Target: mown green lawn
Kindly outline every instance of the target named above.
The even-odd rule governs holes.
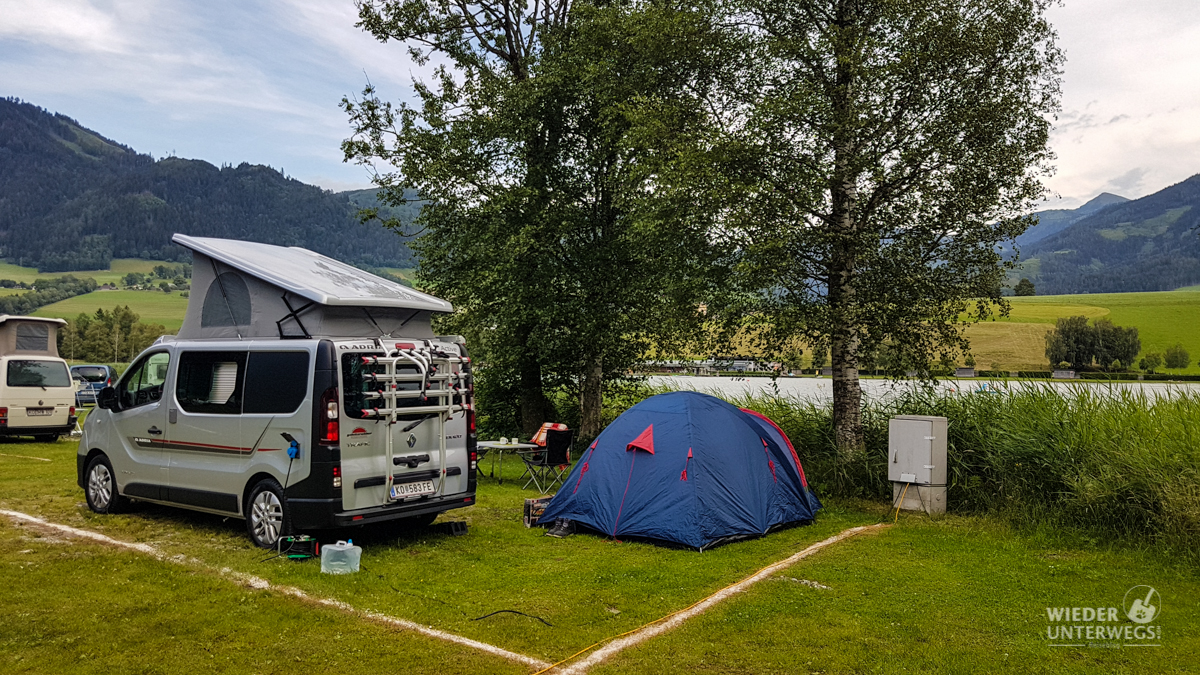
[[[318,562],[263,561],[267,554],[250,546],[241,521],[149,505],[115,517],[88,512],[75,481],[74,443],[43,444],[0,441],[0,506],[197,559],[194,569],[51,535],[0,518],[0,583],[9,589],[0,642],[0,672],[177,672],[196,667],[223,672],[283,672],[292,668],[322,672],[516,672],[522,667],[431,639],[384,629],[271,592],[246,590],[203,570],[225,567],[371,610],[414,621],[551,661],[675,611],[838,531],[884,518],[885,505],[831,501],[814,524],[700,553],[579,535],[559,541],[523,527],[521,517],[520,465],[507,459],[503,487],[483,476],[477,505],[442,517],[469,522],[469,534],[455,538],[434,528],[411,533],[394,527],[320,534],[323,540],[352,537],[363,549],[363,571],[351,577],[321,575]],[[1005,672],[1184,672],[1200,661],[1200,574],[1153,551],[1017,533],[991,519],[952,516],[938,522],[905,514],[898,526],[827,549],[672,632],[619,655],[596,672],[650,673],[691,670],[714,673]],[[1044,610],[1047,605],[1118,606],[1126,588],[1154,584],[1163,596],[1163,647],[1152,649],[1053,648],[1046,644]],[[553,626],[511,612],[476,619],[505,608],[541,617]],[[815,580],[831,590],[815,590],[793,579]],[[3,455],[40,455],[50,463]]]
[[[162,324],[172,333],[179,329],[186,311],[188,299],[178,292],[164,293],[160,291],[116,290],[99,290],[94,292],[73,297],[38,309],[32,314],[39,316],[66,318],[74,318],[82,313],[92,315],[99,309],[111,310],[115,306],[129,306],[131,310],[139,315],[141,322]]]

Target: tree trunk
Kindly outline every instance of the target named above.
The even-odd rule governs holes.
[[[526,355],[521,359],[520,370],[520,396],[519,400],[521,433],[527,437],[532,437],[544,422],[552,421],[554,411],[551,403],[545,395],[542,384],[540,365],[534,356]]]
[[[856,40],[859,7],[855,1],[849,0],[839,3],[836,22],[839,29],[834,43],[837,54],[836,84],[832,102],[838,127],[834,134],[834,169],[830,184],[832,207],[830,222],[834,236],[829,268],[828,295],[830,314],[831,361],[833,385],[833,416],[836,446],[840,459],[856,458],[863,450],[864,444],[861,411],[861,391],[858,370],[860,336],[855,301],[855,286],[858,258],[858,227],[857,142],[855,136],[856,109],[855,92],[855,65],[858,59]]]
[[[601,357],[597,356],[590,360],[586,368],[580,394],[581,418],[579,433],[580,438],[592,439],[599,435],[602,425],[602,397],[603,373]]]

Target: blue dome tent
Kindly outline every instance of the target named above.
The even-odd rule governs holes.
[[[812,520],[821,505],[808,486],[799,459],[786,436],[771,420],[751,411],[745,411],[715,397],[695,392],[670,392],[646,399],[632,407],[608,426],[585,452],[542,515],[541,522],[566,518],[614,537],[638,537],[675,543],[702,550],[728,540],[764,534],[776,526]]]

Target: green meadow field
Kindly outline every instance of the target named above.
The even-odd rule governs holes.
[[[1200,333],[1196,329],[1200,316],[1200,285],[1167,292],[1121,293],[1057,296],[1011,297],[1012,309],[1009,317],[972,326],[968,331],[978,368],[988,368],[995,362],[1003,369],[1044,369],[1049,365],[1044,356],[1044,336],[1059,317],[1084,316],[1093,319],[1104,317],[1121,326],[1138,327],[1144,353],[1152,351],[1164,351],[1178,342],[1183,344],[1194,359],[1188,369],[1165,372],[1200,373],[1200,366],[1195,362],[1200,356]]]
[[[35,268],[23,267],[5,262],[0,262],[0,279],[8,279],[30,283],[40,278],[54,278],[70,275],[80,278],[90,277],[100,284],[118,284],[125,275],[131,272],[150,273],[155,265],[174,264],[168,262],[151,260],[129,259],[114,259],[111,264],[111,268],[107,270],[56,272],[40,273]]]
[[[32,313],[36,316],[65,318],[70,319],[82,314],[93,314],[99,309],[111,310],[115,306],[127,306],[138,315],[143,323],[160,323],[170,331],[175,332],[180,328],[186,310],[188,299],[177,292],[165,293],[158,291],[116,290],[98,290],[43,307]]]

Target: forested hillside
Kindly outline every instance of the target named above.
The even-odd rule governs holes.
[[[0,257],[44,271],[105,269],[113,257],[185,261],[189,253],[169,242],[173,233],[241,239],[308,248],[354,264],[383,267],[413,267],[415,262],[403,239],[373,223],[360,223],[355,215],[359,207],[348,195],[360,202],[370,199],[360,193],[333,193],[286,177],[272,168],[247,164],[217,167],[203,161],[168,157],[158,161],[82,127],[71,119],[13,99],[0,99]]]
[[[1171,290],[1200,282],[1200,174],[1146,197],[1109,206],[1068,226],[1059,232],[1021,249],[1021,258],[1037,285],[1038,294],[1064,294]]]

